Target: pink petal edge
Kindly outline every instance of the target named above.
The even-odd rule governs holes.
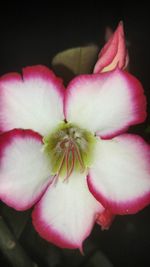
[[[90,180],[90,175],[87,180],[89,188],[90,191],[97,200],[107,209],[107,208],[113,213],[117,215],[117,214],[119,215],[134,214],[138,212],[150,204],[150,193],[146,194],[145,196],[141,197],[138,198],[133,201],[128,201],[121,203],[117,203],[112,201],[112,200],[110,201],[107,199],[100,193],[95,189]]]
[[[82,251],[83,251],[82,246],[82,245],[70,243],[71,242],[66,242],[68,241],[55,230],[44,222],[44,220],[40,219],[39,218],[41,218],[41,214],[40,205],[37,204],[34,208],[34,209],[32,213],[32,222],[34,227],[40,236],[49,242],[50,242],[61,248],[76,249],[80,248],[78,249]],[[38,221],[37,219],[38,218]]]
[[[60,94],[63,98],[64,96],[64,91],[65,89],[63,85],[63,80],[59,77],[56,76],[52,70],[47,67],[43,65],[36,65],[34,66],[30,66],[23,68],[23,80],[32,78],[31,79],[35,77],[36,79],[39,75],[40,79],[41,77],[45,80],[50,81],[52,81],[55,86],[56,84],[56,89]]]
[[[136,77],[125,71],[121,70],[118,68],[112,71],[121,72],[125,75],[128,81],[129,85],[129,87],[133,87],[129,90],[132,94],[131,102],[136,103],[137,108],[138,107],[140,107],[140,113],[138,110],[137,117],[130,121],[123,127],[115,131],[113,131],[108,134],[100,135],[100,132],[97,131],[96,134],[101,136],[102,139],[110,139],[114,137],[124,133],[128,131],[129,127],[135,125],[142,123],[146,120],[147,114],[146,107],[147,109],[147,102],[143,87],[141,83]]]

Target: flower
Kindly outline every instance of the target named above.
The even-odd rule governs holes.
[[[94,74],[88,75],[80,75],[73,79],[65,90],[61,79],[45,66],[25,67],[22,77],[16,73],[11,73],[3,76],[0,80],[0,95],[1,99],[0,112],[0,156],[1,162],[0,185],[0,199],[8,205],[18,210],[25,210],[35,205],[32,215],[33,225],[42,237],[58,246],[65,248],[79,248],[82,252],[82,243],[90,233],[95,222],[101,225],[102,229],[108,229],[116,214],[127,214],[136,213],[150,203],[150,146],[139,136],[125,133],[130,126],[144,121],[146,117],[146,101],[142,86],[136,78],[121,69],[127,68],[128,56],[124,40],[123,24],[119,23],[118,28],[101,51],[94,69]]]
[[[121,69],[125,69],[127,67],[129,60],[128,52],[126,48],[126,45],[124,35],[123,24],[121,20],[115,32],[110,37],[108,41],[100,52],[98,56],[98,60],[94,68],[94,73],[99,73],[109,71],[114,69],[117,67]],[[109,34],[110,36],[110,31]]]
[[[130,126],[144,121],[146,116],[146,103],[141,83],[130,74],[118,68],[112,71],[100,74],[80,75],[73,79],[65,91],[61,80],[55,76],[53,72],[44,66],[25,67],[22,76],[16,73],[4,75],[0,80],[1,110],[1,150],[0,199],[17,210],[25,210],[35,205],[32,216],[34,227],[43,238],[61,247],[82,249],[82,244],[85,238],[89,235],[96,220],[102,221],[98,218],[105,209],[115,214],[128,214],[135,213],[150,203],[150,148],[140,136],[124,133]]]

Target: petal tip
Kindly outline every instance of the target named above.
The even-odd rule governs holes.
[[[34,208],[33,212],[32,213],[32,223],[35,229],[41,237],[45,239],[47,241],[54,244],[55,245],[61,248],[73,249],[77,249],[78,248],[82,250],[82,246],[80,245],[74,244],[70,242],[61,236],[54,228],[47,224],[46,223],[42,218],[42,213],[41,209],[40,204],[37,204]]]

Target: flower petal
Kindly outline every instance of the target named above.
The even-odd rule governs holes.
[[[40,133],[43,135],[48,134],[51,129],[64,119],[63,110],[63,101],[64,93],[61,79],[56,78],[52,71],[50,71],[47,67],[43,66],[34,66],[32,67],[27,67],[23,69],[23,79],[19,74],[15,73],[5,75],[1,78],[0,83],[0,92],[1,102],[0,119],[1,131],[7,131],[15,128],[32,129]]]
[[[4,134],[0,138],[0,157],[1,161],[0,184],[0,199],[10,206],[18,210],[24,210],[30,208],[39,198],[45,190],[48,185],[50,181],[49,175],[50,171],[49,165],[46,156],[42,152],[42,140],[40,135],[32,131],[28,130],[13,130]]]
[[[59,180],[56,185],[52,183],[40,201],[35,207],[33,214],[33,223],[36,229],[42,237],[60,247],[65,248],[78,248],[82,250],[82,243],[85,238],[89,235],[91,231],[96,218],[96,214],[103,211],[104,209],[96,200],[89,191],[87,185],[86,180],[86,176],[82,174],[73,173],[69,178],[67,182]]]
[[[123,24],[124,23],[120,22],[116,30],[100,52],[99,54],[99,58],[94,68],[94,73],[98,73],[103,72],[110,71],[114,69],[118,66],[121,69],[125,67],[126,67],[128,60],[128,55],[125,42],[124,32],[123,28]]]
[[[105,138],[109,138],[113,136],[126,130],[130,126],[144,121],[146,117],[146,102],[142,86],[138,80],[130,74],[118,69],[114,71],[101,74],[89,75],[83,75],[79,76],[72,81],[66,91],[65,108],[66,119],[70,122],[75,123],[79,126],[87,129],[93,132],[97,132],[101,137]]]
[[[135,135],[127,134],[123,134],[111,140],[102,140],[98,142],[95,152],[95,158],[93,164],[89,173],[88,182],[89,188],[90,190],[96,198],[96,199],[100,201],[104,207],[110,209],[111,213],[122,214],[135,213],[143,208],[150,203],[150,146],[140,137]]]

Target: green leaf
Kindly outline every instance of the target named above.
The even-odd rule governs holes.
[[[81,74],[87,74],[92,73],[94,65],[95,65],[97,58],[99,49],[98,46],[94,45],[88,45],[88,46],[69,49],[59,53],[54,57],[51,64],[54,71],[58,76],[62,77],[66,85],[74,76]]]

